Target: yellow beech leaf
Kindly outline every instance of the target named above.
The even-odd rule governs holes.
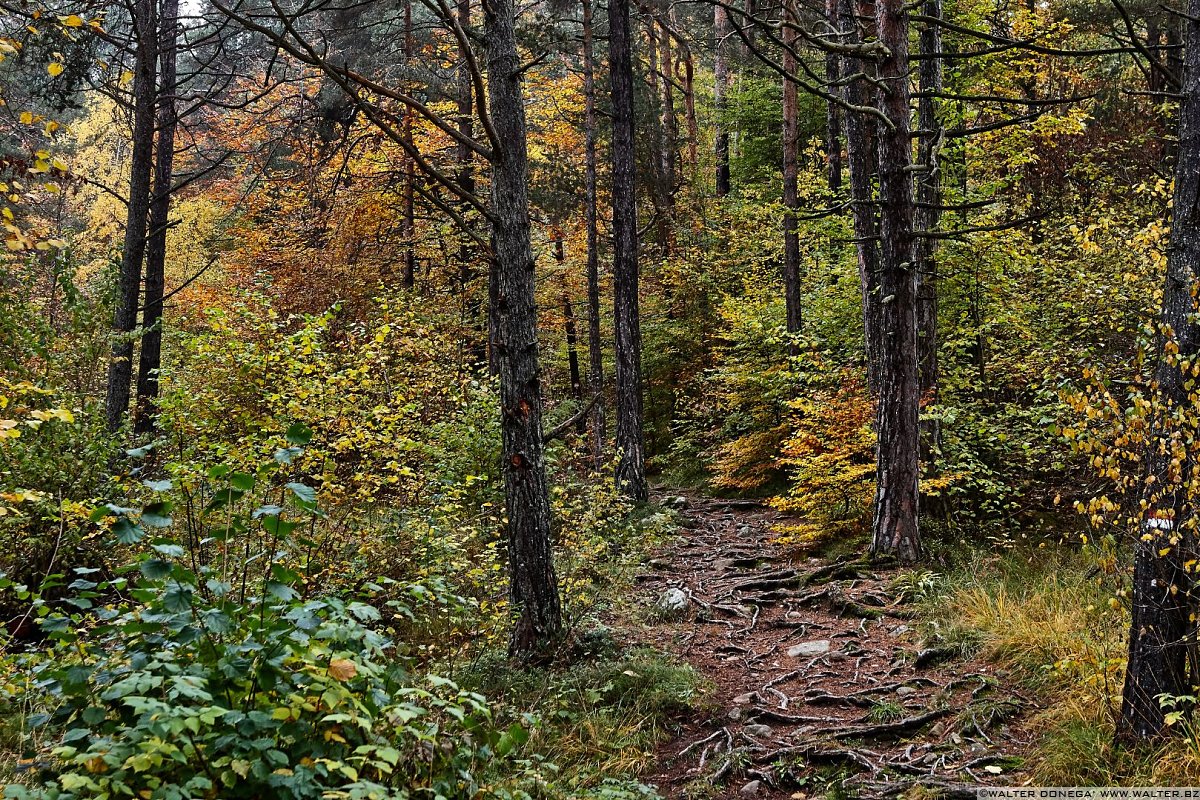
[[[346,659],[333,659],[330,663],[328,670],[329,675],[336,680],[344,682],[354,677],[357,673],[357,667],[353,662]]]
[[[84,25],[84,21],[80,16],[72,14],[61,19],[62,25],[69,27],[81,27]]]
[[[56,77],[64,72],[64,66],[58,62],[51,62],[47,67],[47,71],[52,77]]]
[[[27,111],[21,113],[19,119],[22,124],[32,124],[33,120],[33,114]]]

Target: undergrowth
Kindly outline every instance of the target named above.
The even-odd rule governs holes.
[[[1017,548],[998,555],[973,554],[968,565],[955,567],[937,581],[928,574],[905,585],[922,607],[927,637],[933,644],[953,646],[978,655],[1011,674],[1025,692],[1037,698],[1038,709],[1030,719],[1037,738],[1028,760],[1033,785],[1098,785],[1137,786],[1194,785],[1200,778],[1200,731],[1185,727],[1178,736],[1160,745],[1129,748],[1114,744],[1115,719],[1120,707],[1129,619],[1120,575],[1112,567],[1122,561],[1101,548],[1046,544],[1037,548]]]

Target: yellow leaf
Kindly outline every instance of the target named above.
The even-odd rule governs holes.
[[[84,24],[84,20],[79,16],[73,14],[60,19],[63,25],[69,27],[82,27]]]
[[[47,67],[48,72],[52,77],[56,77],[64,72],[64,66],[58,62],[51,62]]]
[[[32,124],[33,120],[33,114],[27,111],[21,113],[19,119],[22,124]]]

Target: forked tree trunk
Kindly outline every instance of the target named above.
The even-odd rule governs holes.
[[[1142,499],[1147,512],[1135,546],[1128,664],[1117,731],[1119,739],[1134,741],[1162,735],[1166,726],[1159,695],[1194,695],[1192,674],[1197,671],[1194,635],[1194,581],[1185,564],[1196,557],[1195,510],[1189,496],[1196,469],[1195,456],[1188,444],[1172,438],[1172,426],[1162,418],[1146,458],[1147,479]],[[1188,404],[1190,375],[1185,375],[1180,364],[1192,364],[1200,351],[1200,327],[1196,322],[1196,292],[1200,285],[1200,0],[1189,0],[1185,22],[1186,29],[1171,228],[1161,321],[1170,343],[1154,372],[1161,418]]]
[[[589,361],[588,380],[590,393],[597,396],[604,391],[603,360],[603,347],[601,335],[599,269],[599,252],[597,179],[596,104],[592,0],[583,0],[583,55],[585,106],[585,216],[587,244],[586,258],[589,348]],[[604,401],[594,403],[590,418],[590,433],[593,464],[596,471],[603,469],[606,426]]]
[[[783,231],[784,245],[783,278],[786,312],[786,330],[791,336],[788,347],[789,354],[794,355],[798,352],[798,343],[795,338],[802,328],[802,304],[799,239],[797,214],[799,210],[798,191],[799,129],[797,84],[791,79],[796,73],[797,66],[794,52],[798,37],[791,25],[798,24],[792,0],[785,0],[783,12],[785,24],[781,33],[784,45],[782,66],[784,71],[782,107],[783,119],[782,142],[783,158],[782,169]]]
[[[117,432],[127,417],[131,391],[133,350],[133,333],[136,327],[142,268],[147,244],[147,220],[151,196],[155,118],[157,42],[156,0],[137,0],[134,6],[134,23],[137,38],[133,82],[133,126],[128,205],[113,319],[113,340],[107,376],[106,421],[109,432]]]
[[[616,426],[617,463],[615,476],[618,491],[638,503],[649,499],[645,468],[641,374],[641,342],[639,310],[639,278],[635,180],[633,73],[629,0],[614,0],[610,5],[610,78],[612,102],[612,186],[614,253],[613,271],[617,417]]]
[[[155,429],[159,391],[159,376],[162,360],[162,326],[167,236],[171,199],[177,118],[176,95],[176,65],[178,25],[178,0],[165,0],[159,25],[160,30],[159,75],[156,148],[152,198],[149,213],[149,226],[146,256],[141,345],[136,390],[134,428],[137,434],[149,434]]]
[[[488,0],[485,11],[489,109],[496,136],[493,165],[491,207],[494,249],[501,423],[511,601],[516,618],[510,642],[510,653],[526,659],[543,651],[561,635],[562,619],[550,539],[550,510],[545,469],[535,299],[535,268],[531,245],[528,194],[527,132],[522,88],[521,64],[517,49],[514,0]]]
[[[879,76],[885,88],[880,91],[879,108],[888,123],[878,125],[880,225],[880,314],[877,335],[880,339],[880,366],[877,399],[877,454],[875,515],[871,551],[873,555],[889,555],[909,563],[921,557],[918,529],[919,435],[920,380],[917,359],[917,275],[914,263],[913,232],[914,207],[910,129],[908,23],[905,0],[878,0],[876,7],[877,36],[886,51],[879,59]]]
[[[727,9],[720,5],[714,4],[714,50],[715,54],[714,73],[714,101],[717,118],[715,128],[715,144],[716,166],[715,171],[716,191],[717,197],[724,197],[730,192],[729,134],[725,126],[724,114],[730,78],[727,56],[728,39],[731,33],[730,21]]]

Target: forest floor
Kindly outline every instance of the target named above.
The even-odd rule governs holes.
[[[644,778],[668,798],[799,798],[810,796],[898,797],[919,786],[946,797],[974,797],[976,786],[1020,784],[1022,756],[1034,738],[1028,724],[1036,702],[1018,691],[1011,677],[955,647],[928,643],[915,607],[894,600],[905,571],[848,558],[820,559],[793,555],[774,542],[773,528],[781,514],[754,503],[693,498],[680,499],[681,537],[649,562],[638,584],[655,609],[648,634],[654,646],[686,660],[715,686],[709,703],[681,723],[679,735],[659,749],[656,769]]]

